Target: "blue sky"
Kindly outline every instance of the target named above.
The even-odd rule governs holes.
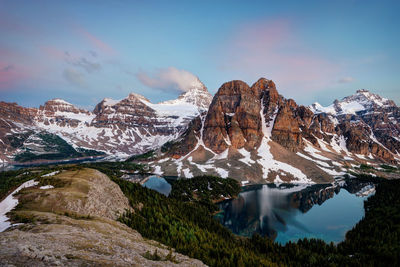
[[[175,98],[185,88],[181,86],[190,75],[198,76],[211,93],[215,93],[221,84],[227,81],[239,79],[251,84],[262,76],[275,81],[279,92],[287,98],[294,98],[298,103],[307,105],[317,101],[326,105],[339,98],[352,94],[358,89],[364,88],[400,103],[400,55],[399,48],[400,34],[399,1],[175,1],[0,1],[0,100],[30,106],[38,106],[50,98],[60,97],[79,106],[91,108],[105,97],[120,99],[132,92],[142,94],[154,102]]]

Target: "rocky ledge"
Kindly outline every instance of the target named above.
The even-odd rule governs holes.
[[[19,196],[20,206],[10,214],[13,219],[22,223],[0,234],[0,266],[205,266],[199,261],[171,251],[163,245],[157,242],[144,239],[138,232],[115,220],[125,209],[130,209],[128,200],[117,185],[106,176],[98,171],[90,169],[84,169],[75,171],[66,171],[47,180],[55,187],[48,186],[43,189],[36,187],[24,189]],[[162,261],[153,261],[146,255],[153,255],[156,251]]]

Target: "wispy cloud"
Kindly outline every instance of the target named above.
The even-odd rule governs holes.
[[[188,71],[175,68],[176,67],[167,67],[169,68],[160,69],[156,72],[150,75],[146,72],[142,71],[138,72],[136,75],[140,82],[147,86],[155,89],[166,90],[187,91],[193,84],[197,82],[198,78],[193,74]]]
[[[97,49],[102,52],[108,55],[116,55],[116,51],[108,44],[88,31],[82,27],[78,27],[78,31],[81,36],[82,36],[88,41]]]
[[[356,80],[352,77],[344,77],[340,79],[339,78],[338,83],[343,83],[341,84],[347,83],[351,83],[355,81]]]
[[[8,91],[13,89],[11,88],[16,84],[22,80],[28,78],[26,77],[31,77],[31,73],[27,70],[21,67],[5,62],[1,62],[0,60],[0,90],[4,91]]]
[[[14,66],[10,64],[8,65],[7,65],[3,67],[2,67],[0,71],[3,72],[8,72],[13,69],[14,69]]]
[[[79,67],[85,70],[86,72],[91,73],[97,71],[101,69],[101,64],[97,62],[95,62],[85,57],[80,57],[76,58],[72,57],[69,53],[66,53],[66,61],[67,63],[76,67]]]
[[[71,68],[66,68],[63,73],[63,77],[71,84],[75,86],[81,87],[85,87],[86,86],[86,82],[84,76],[84,74],[76,70]]]
[[[221,53],[225,55],[222,67],[229,70],[234,70],[241,73],[245,73],[254,79],[261,76],[277,81],[279,87],[288,92],[295,93],[302,91],[311,91],[320,89],[327,84],[335,80],[339,67],[326,58],[314,52],[309,44],[302,37],[298,35],[294,24],[290,20],[278,19],[276,20],[256,21],[243,25],[234,31],[233,36],[227,40]]]

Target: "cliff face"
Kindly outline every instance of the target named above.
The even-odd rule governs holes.
[[[303,146],[302,137],[300,133],[300,126],[305,124],[298,115],[304,107],[298,107],[296,103],[292,100],[287,100],[278,94],[274,82],[266,79],[262,78],[250,87],[245,83],[241,81],[234,81],[223,84],[214,97],[204,121],[203,134],[203,141],[206,147],[218,154],[230,148],[251,150],[259,146],[263,136],[262,127],[262,115],[268,124],[273,123],[271,135],[273,140],[284,147],[290,150],[295,151]]]
[[[364,111],[355,115],[345,114],[347,106],[337,101],[332,109],[337,113],[322,112],[314,107],[298,106],[294,100],[285,98],[279,94],[273,81],[262,78],[251,86],[241,81],[233,81],[225,83],[221,86],[212,101],[209,110],[194,120],[180,138],[162,157],[161,162],[152,163],[159,173],[189,177],[205,173],[223,176],[237,176],[239,180],[288,182],[286,181],[310,182],[311,180],[319,182],[328,181],[333,177],[344,173],[351,162],[363,163],[369,159],[376,162],[396,163],[398,159],[396,147],[399,143],[395,137],[380,141],[375,136],[386,136],[390,133],[397,133],[397,125],[391,124],[383,128],[377,120],[394,121],[392,117],[386,119],[383,111],[376,115],[380,106],[368,103],[368,112]],[[386,101],[381,99],[385,105],[389,105],[392,110],[391,114],[396,114],[397,109],[392,101]],[[365,103],[350,97],[343,101],[359,101]],[[388,142],[393,150],[387,149]]]
[[[257,142],[261,135],[261,124],[259,98],[256,92],[246,84],[240,81],[234,81],[223,84],[220,88],[214,98],[204,122],[203,135],[204,144],[216,153],[220,153],[225,150],[230,146],[239,149],[245,147],[253,147]]]

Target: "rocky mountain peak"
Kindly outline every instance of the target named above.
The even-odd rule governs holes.
[[[148,102],[150,102],[147,98],[142,95],[134,93],[130,93],[127,98],[126,98],[121,101],[126,100],[132,101],[142,100]]]
[[[271,120],[279,104],[282,100],[278,93],[274,82],[265,78],[261,78],[250,87],[245,82],[238,80],[234,80],[223,84],[215,95],[204,122],[203,141],[206,146],[216,153],[220,153],[231,147],[237,149],[242,149],[253,150],[258,147],[263,136],[261,115],[265,116],[267,121]],[[260,113],[263,109],[263,114]]]
[[[83,113],[87,114],[91,113],[86,110],[82,109],[81,109],[68,102],[64,100],[59,98],[55,98],[45,102],[44,106],[40,106],[39,109],[40,113],[45,113],[48,115],[54,115],[60,113],[73,113],[77,114],[78,113]]]
[[[116,100],[109,98],[104,98],[94,109],[93,113],[97,115],[104,113],[105,114],[114,114],[118,112],[125,114],[129,114],[131,115],[135,113],[135,110],[142,108],[146,109],[146,110],[151,112],[154,111],[145,104],[151,102],[145,97],[139,94],[134,93],[130,93],[128,96],[121,100]]]
[[[395,106],[394,102],[385,98],[382,97],[377,94],[374,94],[365,89],[361,89],[356,91],[356,94],[343,98],[339,103],[349,103],[354,102],[358,103],[363,106],[366,110],[372,107],[386,107]]]
[[[369,93],[369,90],[365,89],[360,89],[355,92],[357,93]]]
[[[275,83],[271,80],[269,80],[265,78],[261,78],[250,87],[259,95],[263,92],[266,91],[268,91],[270,95],[277,96],[278,96],[278,92],[277,92]]]
[[[75,107],[72,104],[64,100],[59,98],[54,98],[56,99],[52,99],[45,102],[44,107],[57,107],[62,109],[64,108],[68,108]]]
[[[315,113],[325,113],[333,115],[340,115],[351,114],[355,115],[357,112],[364,111],[373,111],[384,108],[396,107],[396,104],[391,100],[382,97],[377,94],[374,94],[365,89],[357,90],[355,94],[345,97],[341,100],[335,100],[332,105],[325,107],[318,103],[312,104],[309,108]]]
[[[206,86],[197,78],[195,81],[193,81],[189,88],[184,92],[176,99],[162,102],[159,104],[168,104],[187,103],[192,104],[196,106],[201,110],[207,110],[212,100],[212,96],[209,92]]]

